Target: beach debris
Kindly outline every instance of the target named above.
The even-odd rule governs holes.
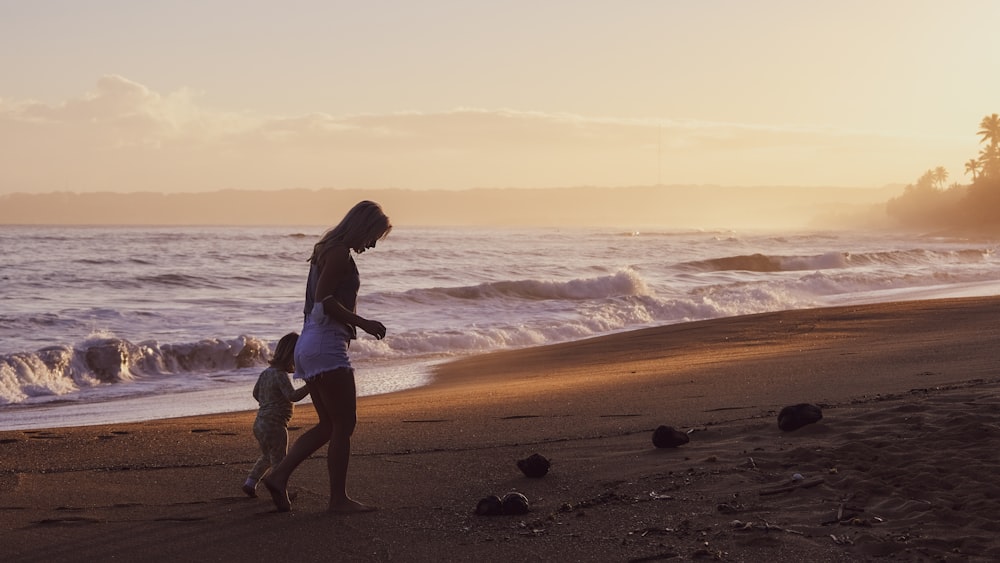
[[[535,453],[528,457],[517,461],[517,466],[522,472],[526,476],[530,478],[541,478],[547,474],[551,465],[548,459],[537,453]]]
[[[475,514],[481,516],[491,516],[503,514],[503,501],[498,495],[490,495],[479,500],[475,510]]]
[[[726,514],[735,514],[739,512],[742,507],[741,505],[737,505],[726,503],[721,503],[716,506],[716,510],[721,513]]]
[[[654,446],[658,448],[674,448],[688,443],[690,439],[688,434],[677,430],[671,426],[661,425],[654,432],[652,438]]]
[[[522,494],[518,492],[510,492],[505,494],[502,500],[502,504],[503,514],[508,515],[518,515],[528,513],[530,509],[528,499]]]
[[[802,403],[784,407],[778,415],[778,426],[782,431],[791,432],[809,424],[817,422],[823,418],[821,408],[816,405],[808,403]]]
[[[513,491],[507,493],[501,497],[497,495],[489,495],[481,499],[478,503],[475,510],[475,514],[479,516],[518,515],[527,514],[530,510],[529,503],[526,496],[518,492]]]
[[[671,534],[676,531],[668,527],[647,527],[642,529],[629,531],[628,534],[629,536],[638,534],[642,537],[645,537],[651,534],[658,535],[664,535]]]
[[[839,536],[833,534],[828,535],[836,544],[841,545],[853,545],[854,541],[846,534]]]
[[[790,534],[805,535],[804,533],[800,531],[771,524],[764,519],[760,518],[760,523],[756,523],[748,521],[745,522],[737,519],[730,522],[730,527],[737,530],[747,530],[778,531]]]
[[[866,508],[847,505],[846,503],[840,503],[836,514],[832,519],[821,522],[823,526],[838,524],[836,525],[870,526],[885,522],[883,518],[878,516],[862,517],[866,510]]]
[[[791,484],[784,485],[760,489],[758,492],[759,495],[767,495],[778,494],[795,490],[800,489],[812,488],[824,482],[822,477],[806,480],[793,480]]]

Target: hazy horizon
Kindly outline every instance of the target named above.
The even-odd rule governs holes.
[[[381,204],[397,226],[574,227],[613,227],[629,230],[652,229],[715,229],[746,228],[779,230],[813,228],[835,229],[886,226],[885,202],[902,192],[902,186],[887,186],[881,189],[843,188],[683,186],[638,186],[609,188],[591,187],[536,189],[404,190],[396,189],[368,190],[226,190],[196,193],[80,193],[14,194],[0,195],[0,225],[333,225],[357,200],[374,199]]]
[[[944,166],[951,182],[969,181],[962,164],[979,150],[976,129],[982,116],[1000,110],[1000,76],[992,52],[1000,5],[989,0],[805,3],[791,0],[582,4],[575,2],[430,2],[386,5],[305,0],[259,5],[223,0],[193,4],[170,2],[0,2],[0,182],[0,195],[59,193],[211,193],[223,190],[351,189],[382,190],[558,189],[575,186],[834,186],[863,189],[910,183],[926,169]],[[653,202],[635,201],[639,211]]]

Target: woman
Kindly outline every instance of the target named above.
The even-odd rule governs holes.
[[[354,374],[347,352],[350,340],[356,339],[358,327],[378,339],[385,338],[386,328],[382,323],[361,317],[355,312],[360,279],[351,251],[359,254],[376,245],[392,228],[388,218],[376,202],[362,201],[353,207],[338,225],[326,232],[313,249],[306,289],[304,313],[305,321],[295,349],[295,377],[305,380],[319,419],[318,424],[305,432],[294,442],[283,461],[262,480],[280,513],[291,510],[286,484],[296,467],[325,444],[329,444],[327,462],[330,485],[329,511],[338,513],[365,512],[375,509],[349,498],[346,489],[346,479],[350,453],[350,440],[356,424],[356,392]]]

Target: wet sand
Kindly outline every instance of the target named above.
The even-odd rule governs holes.
[[[302,464],[289,486],[297,496],[289,513],[277,513],[262,486],[254,500],[239,489],[258,452],[250,430],[252,412],[103,426],[0,432],[0,537],[5,561],[138,560],[142,561],[267,559],[379,561],[642,561],[699,559],[729,561],[860,561],[869,560],[986,561],[1000,559],[1000,488],[995,477],[1000,467],[1000,297],[974,297],[772,313],[654,328],[559,345],[478,356],[445,364],[428,387],[361,399],[349,479],[352,496],[381,509],[369,514],[328,515],[324,451]],[[478,516],[473,513],[480,497],[514,491],[526,495],[531,511],[523,515]],[[821,407],[824,419],[791,432],[780,431],[775,421],[783,406],[807,402]],[[676,448],[655,448],[650,437],[658,425],[672,425],[691,441]],[[535,452],[551,460],[551,470],[542,479],[523,476],[515,462]],[[292,438],[316,420],[311,406],[303,404],[292,419]]]

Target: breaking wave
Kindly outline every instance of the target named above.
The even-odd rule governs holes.
[[[87,387],[131,381],[145,377],[159,375],[213,372],[265,365],[271,354],[268,343],[257,338],[242,336],[231,340],[207,339],[197,342],[177,344],[159,344],[155,342],[133,343],[121,338],[95,336],[75,346],[52,346],[33,352],[23,352],[0,356],[0,405],[19,403],[32,397],[62,396]]]

